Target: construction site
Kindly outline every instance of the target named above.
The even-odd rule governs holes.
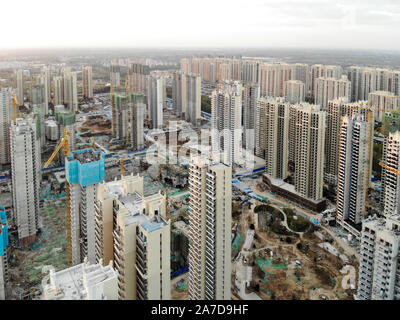
[[[342,285],[343,277],[347,274],[346,270],[353,268],[358,271],[358,265],[354,257],[347,257],[326,231],[289,211],[256,202],[247,202],[240,210],[240,202],[235,203],[238,214],[234,214],[234,239],[232,243],[232,299],[271,300],[352,300],[355,293],[354,283]]]

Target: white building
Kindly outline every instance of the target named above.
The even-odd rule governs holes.
[[[0,91],[0,165],[7,164],[11,162],[10,153],[10,127],[12,119],[13,112],[12,107],[12,88],[1,88]]]
[[[242,99],[243,121],[244,126],[243,141],[243,147],[244,145],[248,151],[253,151],[255,147],[255,128],[257,120],[256,115],[257,101],[260,97],[260,88],[258,84],[254,83],[248,83],[243,86],[242,91]]]
[[[231,300],[231,258],[232,186],[231,182],[232,168],[222,164],[209,164],[206,160],[199,157],[193,159],[189,168],[190,212],[189,223],[190,227],[189,264],[189,299],[194,300]]]
[[[133,149],[138,150],[144,148],[144,120],[146,109],[145,98],[144,94],[131,94],[129,103],[128,101],[129,106],[130,114],[129,112],[130,120],[130,144]]]
[[[400,236],[400,217],[398,214],[389,216],[385,219],[379,219],[374,217],[364,220],[362,229],[358,283],[357,300],[400,300],[399,256]]]
[[[66,107],[72,111],[77,112],[78,105],[77,84],[77,73],[75,72],[71,72],[67,70],[63,74],[63,103]]]
[[[12,181],[13,211],[14,217],[18,231],[18,238],[23,243],[27,243],[35,240],[37,232],[39,228],[39,212],[41,173],[41,163],[40,140],[37,134],[35,118],[19,119],[11,125],[10,133],[11,147],[11,163]]]
[[[342,117],[338,153],[338,176],[337,199],[337,221],[356,237],[360,237],[359,227],[366,214],[366,205],[370,176],[371,146],[371,126],[361,114],[350,117],[346,116]]]
[[[234,164],[240,164],[242,159],[241,157],[242,135],[241,125],[242,121],[242,112],[241,89],[241,83],[236,81],[232,83],[225,83],[221,89],[213,91],[211,101],[211,119],[212,141],[212,147],[213,153],[221,154],[222,162],[230,166]]]
[[[157,76],[149,76],[148,79],[148,107],[150,111],[150,119],[151,125],[153,129],[162,128],[163,124],[163,108],[165,107],[166,99],[166,87],[165,78]]]
[[[81,264],[56,272],[52,268],[49,273],[49,281],[43,285],[43,300],[117,300],[117,274],[113,268],[112,260],[106,267],[101,264],[91,264],[86,261]]]

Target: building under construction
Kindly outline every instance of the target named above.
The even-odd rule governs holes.
[[[68,233],[70,264],[75,265],[82,262],[86,256],[91,264],[96,262],[95,245],[95,206],[97,194],[97,187],[100,182],[104,181],[105,167],[105,156],[94,150],[89,148],[80,150],[72,151],[72,155],[66,158],[65,168],[66,178],[69,185],[70,195],[66,200],[69,207],[69,214],[70,223]]]

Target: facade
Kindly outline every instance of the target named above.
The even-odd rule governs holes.
[[[292,65],[292,73],[291,77],[293,81],[294,80],[300,81],[304,84],[305,92],[305,97],[310,97],[311,92],[310,75],[310,66],[306,64],[298,63],[296,63]]]
[[[324,77],[318,78],[315,81],[315,104],[320,105],[323,110],[327,110],[329,101],[335,99],[343,97],[350,101],[351,87],[351,82],[347,80],[347,76],[342,76],[342,78],[340,79]]]
[[[185,76],[184,75],[181,71],[178,71],[173,74],[172,85],[172,92],[173,108],[176,115],[181,117],[184,118],[185,116],[186,109],[185,98],[184,93],[185,95],[185,91],[183,91],[183,80]]]
[[[130,94],[130,100],[128,104],[129,105],[130,127],[130,135],[129,135],[131,147],[135,150],[139,150],[144,148],[144,120],[146,109],[145,98],[144,94]]]
[[[120,66],[116,65],[111,65],[110,68],[110,82],[111,88],[118,88],[120,85]]]
[[[243,146],[252,151],[254,150],[256,141],[255,138],[255,126],[257,121],[256,114],[257,105],[257,101],[260,97],[260,88],[258,84],[254,83],[248,83],[243,86],[242,93],[242,99],[243,121],[244,128],[243,141]]]
[[[156,76],[149,76],[148,81],[148,107],[150,111],[150,121],[152,129],[162,128],[163,124],[163,108],[165,107],[166,99],[166,87],[165,78]]]
[[[54,86],[54,99],[53,101],[54,105],[62,105],[64,101],[63,78],[62,77],[62,76],[56,76],[53,78]]]
[[[241,76],[240,80],[245,84],[250,83],[257,83],[258,81],[258,76],[259,62],[255,61],[247,60],[243,60],[241,64]]]
[[[189,223],[190,227],[189,236],[189,299],[194,300],[206,299],[211,300],[231,300],[231,252],[232,194],[232,186],[231,182],[232,168],[222,164],[207,164],[206,159],[196,158],[191,163],[189,169],[190,211]]]
[[[40,138],[37,136],[36,123],[37,120],[33,118],[23,119],[18,118],[16,122],[12,124],[10,129],[11,151],[12,192],[13,199],[14,217],[18,231],[18,238],[23,243],[28,243],[36,240],[36,234],[39,228],[40,194],[41,172]]]
[[[385,112],[390,112],[399,108],[400,108],[400,96],[397,96],[390,92],[386,91],[376,91],[369,93],[368,98],[374,111],[376,121],[382,122]]]
[[[12,118],[13,113],[12,106],[12,88],[1,88],[0,91],[0,165],[7,164],[11,162],[10,149],[10,129]]]
[[[382,173],[382,193],[381,200],[383,201],[384,207],[383,213],[386,217],[391,215],[400,213],[400,177],[393,172],[389,170],[383,168]],[[393,133],[390,132],[385,142],[383,160],[387,166],[396,170],[400,170],[400,131],[397,131]]]
[[[261,98],[257,101],[262,106],[263,112],[260,116],[265,118],[263,121],[267,129],[264,133],[265,144],[266,174],[275,179],[284,179],[287,177],[288,159],[288,148],[289,126],[289,104],[285,102],[285,98]]]
[[[400,217],[398,214],[389,216],[385,219],[373,217],[364,220],[362,229],[358,283],[357,300],[400,300],[400,294],[399,264],[400,228]]]
[[[43,300],[117,300],[117,275],[113,267],[112,260],[108,265],[104,266],[101,264],[90,264],[86,259],[84,262],[75,266],[56,272],[52,268],[49,273],[49,281],[43,287]]]
[[[126,142],[129,134],[128,115],[128,103],[129,97],[127,97],[125,93],[111,93],[112,117],[112,133],[114,138],[123,142]]]
[[[266,63],[262,63],[259,67],[259,73],[258,80],[260,85],[261,95],[263,96],[265,95],[275,97],[285,97],[285,88],[284,83],[287,81],[292,80],[292,69],[291,65],[284,63],[272,63],[274,64]]]
[[[289,80],[284,83],[285,87],[285,99],[290,103],[294,104],[302,102],[304,102],[305,98],[305,85],[302,81],[298,80]]]
[[[16,71],[16,77],[17,99],[19,106],[25,105],[24,104],[24,83],[25,85],[24,76],[24,70],[20,70],[22,69]]]
[[[182,80],[185,82],[182,86],[182,91],[185,91],[184,93],[182,92],[182,99],[184,99],[185,109],[185,117],[186,121],[190,122],[194,125],[200,124],[201,120],[201,76],[194,74],[186,74],[182,76]]]
[[[370,125],[369,141],[372,149],[373,139],[373,127],[374,123],[372,110],[369,106],[368,101],[360,101],[352,103],[347,102],[347,98],[338,98],[340,99],[335,99],[328,102],[327,117],[327,123],[325,147],[325,156],[326,160],[325,173],[325,179],[332,184],[337,184],[338,161],[340,130],[340,124],[342,117],[346,116],[351,117],[356,114],[362,114],[368,121]],[[370,160],[372,166],[372,157]]]
[[[116,271],[118,276],[118,299],[123,300],[169,300],[171,296],[170,289],[170,224],[166,216],[166,197],[159,193],[148,196],[143,196],[143,177],[130,175],[122,177],[118,180],[101,184],[99,188],[96,219],[97,245],[97,259],[109,259],[114,258]]]
[[[77,86],[77,76],[76,72],[71,72],[67,70],[63,73],[63,104],[70,110],[74,112],[77,112],[78,103]]]
[[[146,86],[147,78],[150,73],[150,70],[148,66],[138,63],[134,63],[129,67],[128,74],[128,79],[129,89],[131,92],[140,93],[146,93]]]
[[[92,74],[92,67],[90,66],[83,66],[82,69],[82,94],[84,99],[92,99],[93,97],[93,93]]]
[[[38,103],[43,103],[44,106],[43,111],[44,116],[47,116],[49,113],[48,102],[49,104],[50,88],[51,90],[49,83],[50,71],[46,69],[41,71],[41,74],[37,76],[36,80],[36,84],[40,85],[43,89],[40,90],[44,92],[42,98],[40,98],[41,102]],[[37,102],[35,103],[35,99],[31,95],[31,102],[32,104],[37,104]]]
[[[66,158],[65,165],[66,179],[68,183],[70,192],[67,207],[69,210],[68,214],[69,224],[67,234],[69,246],[69,259],[73,265],[83,262],[86,257],[91,264],[96,263],[96,253],[95,246],[96,242],[95,229],[95,208],[97,193],[97,186],[104,180],[105,168],[105,163],[104,156],[100,152],[89,149],[73,150],[71,155]]]
[[[316,86],[316,82],[318,78],[323,77],[338,79],[340,79],[341,76],[343,72],[342,68],[340,66],[328,65],[315,64],[310,67],[310,78],[311,94],[311,98],[317,99],[316,98],[317,93]]]
[[[319,200],[323,198],[323,174],[325,135],[326,112],[321,110],[318,105],[313,105],[306,103],[295,105],[294,114],[295,133],[293,138],[295,139],[294,150],[295,176],[294,175],[295,185],[295,189],[301,196],[315,200]]]
[[[371,147],[371,136],[370,123],[360,114],[351,117],[343,116],[340,126],[340,133],[338,153],[338,168],[337,207],[337,213],[336,217],[339,224],[343,226],[350,232],[359,238],[361,234],[360,232],[362,221],[366,215],[366,203],[370,177]]]
[[[232,83],[225,83],[221,89],[213,91],[211,101],[211,119],[212,141],[212,147],[213,153],[220,154],[223,162],[227,165],[240,164],[241,158],[241,144],[242,134],[241,130],[242,116],[241,83],[236,81]]]

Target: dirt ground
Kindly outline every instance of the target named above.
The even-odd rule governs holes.
[[[356,262],[345,263],[339,258],[319,247],[317,243],[324,242],[311,233],[306,233],[298,237],[292,236],[290,244],[286,240],[287,236],[281,236],[270,231],[266,232],[257,230],[251,249],[252,254],[248,264],[253,266],[253,276],[252,287],[260,286],[255,292],[263,299],[290,300],[294,299],[303,300],[321,300],[325,299],[334,300],[353,299],[354,290],[343,290],[341,283],[344,275],[340,271],[346,264],[352,264],[358,271],[358,266]],[[250,223],[254,222],[251,209],[244,208],[234,221],[239,223],[238,233],[245,239],[245,233]],[[301,250],[296,246],[301,242]],[[260,273],[260,264],[264,273]],[[260,263],[260,261],[267,261],[268,258],[268,263]],[[295,264],[297,260],[301,265]],[[269,250],[273,251],[272,257]],[[243,241],[239,247],[243,246]],[[236,252],[232,252],[233,257]]]

